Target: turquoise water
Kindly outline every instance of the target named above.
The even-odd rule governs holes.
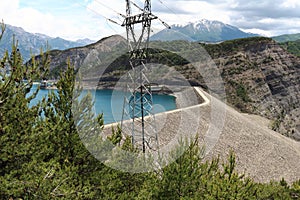
[[[122,117],[123,104],[124,100],[124,93],[120,91],[117,91],[105,89],[106,90],[92,90],[90,91],[94,98],[95,103],[94,108],[96,114],[99,114],[103,113],[104,119],[104,124],[108,124],[121,121]],[[170,95],[153,94],[153,108],[152,112],[156,114],[167,111],[176,109],[175,97]],[[32,100],[31,105],[35,105],[40,100],[48,94],[51,90],[40,89],[40,90],[36,98]],[[37,87],[35,84],[32,89],[33,92]],[[87,91],[82,92],[86,93]]]

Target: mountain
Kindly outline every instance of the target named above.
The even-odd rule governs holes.
[[[191,85],[204,87],[205,89],[208,83],[204,81],[202,76],[194,68],[192,63],[190,63],[176,55],[183,52],[188,56],[193,56],[192,52],[201,50],[202,47],[206,50],[217,66],[223,79],[226,92],[226,101],[233,107],[242,112],[255,114],[271,119],[270,128],[282,134],[300,141],[300,90],[300,58],[291,54],[270,38],[256,37],[227,41],[216,44],[211,44],[194,42],[180,41],[165,42],[153,41],[150,44],[151,49],[157,49],[151,53],[151,57],[149,62],[163,64],[173,67],[189,81]],[[90,85],[112,88],[122,75],[130,68],[125,62],[127,56],[123,50],[127,47],[126,40],[120,36],[111,36],[88,46],[60,51],[50,51],[51,62],[50,66],[52,73],[52,78],[57,77],[58,72],[66,67],[67,58],[70,58],[71,63],[77,68],[82,68],[83,81]],[[175,50],[171,52],[163,51],[159,49],[166,49],[171,47]],[[165,71],[166,77],[161,77],[162,80],[169,80]],[[174,82],[178,80],[170,80],[170,82]]]
[[[0,54],[2,55],[5,50],[11,51],[12,41],[15,36],[15,41],[18,41],[18,47],[23,56],[23,60],[27,60],[31,57],[31,53],[35,55],[40,53],[40,49],[47,50],[47,42],[50,49],[58,49],[62,50],[74,47],[83,46],[91,43],[92,41],[87,39],[79,40],[75,42],[66,40],[58,37],[54,38],[43,34],[35,33],[35,34],[27,32],[23,29],[19,27],[15,27],[10,25],[6,25],[6,29],[3,36],[2,40],[0,42]]]
[[[296,34],[287,34],[273,37],[271,38],[278,42],[282,43],[283,42],[293,41],[300,40],[300,33]]]
[[[58,78],[59,72],[67,66],[67,62],[68,58],[75,67],[76,69],[81,68],[88,68],[89,71],[83,73],[83,78],[91,79],[96,78],[98,74],[101,74],[103,69],[108,66],[110,62],[113,62],[113,59],[118,57],[122,55],[127,49],[127,42],[123,37],[116,35],[110,37],[104,38],[94,43],[85,46],[72,48],[64,50],[53,50],[49,52],[49,56],[51,61],[50,66],[50,78]],[[40,59],[40,56],[36,56],[36,59]]]
[[[196,22],[179,25],[172,25],[170,29],[165,29],[155,34],[151,38],[151,40],[169,41],[176,40],[199,41],[210,42],[216,42],[235,39],[239,38],[243,38],[252,37],[257,35],[249,33],[245,33],[236,27],[217,21],[210,21],[204,19]]]
[[[80,39],[76,40],[76,44],[77,43],[84,45],[87,45],[96,42],[93,40],[88,39],[90,38],[86,38],[84,39]]]

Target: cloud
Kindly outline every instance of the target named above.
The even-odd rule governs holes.
[[[300,25],[299,27],[300,19],[300,0],[219,0],[159,0],[154,3],[153,8],[167,21],[176,24],[189,21],[195,21],[201,19],[205,19],[216,20],[236,26],[244,30],[252,32],[261,33],[265,35],[276,35],[286,33],[293,33],[300,32]]]
[[[252,32],[259,29],[259,32],[265,32],[269,36],[277,35],[287,33],[300,33],[300,2],[292,0],[285,1],[281,0],[247,1],[243,0],[237,0],[238,6],[234,8],[230,9],[231,16],[230,17],[232,24],[241,28]]]
[[[126,32],[124,28],[109,22],[104,18],[109,18],[121,24],[124,19],[118,13],[126,14],[125,0],[65,0],[61,1],[45,0],[37,0],[33,1],[21,0],[11,0],[9,1],[0,1],[0,19],[4,19],[5,23],[21,27],[30,32],[37,32],[46,34],[55,37],[59,36],[68,39],[90,38],[96,40],[109,35]],[[152,2],[152,8],[153,12],[170,25],[196,21],[202,19],[216,20],[239,27],[244,30],[252,32],[262,33],[266,35],[276,35],[286,33],[293,33],[300,32],[300,0],[199,0],[157,0]],[[153,29],[157,28],[161,29],[165,27],[157,20],[153,24]],[[144,0],[133,0],[142,8]],[[139,12],[132,4],[133,12]]]
[[[153,12],[159,16],[164,20],[170,24],[179,24],[188,22],[192,22],[203,19],[213,20],[217,20],[226,23],[230,23],[230,18],[227,10],[224,10],[221,4],[214,4],[207,1],[201,1],[193,0],[195,1],[175,0],[166,0],[162,1],[154,1],[156,2],[153,6]]]
[[[15,26],[19,26],[25,29],[26,31],[34,33],[42,33],[54,37],[61,37],[66,39],[75,40],[81,38],[88,38],[97,40],[108,34],[111,34],[112,31],[108,28],[105,20],[99,16],[95,17],[86,7],[82,2],[82,4],[71,1],[58,5],[51,3],[45,5],[37,2],[26,4],[22,3],[22,7],[19,0],[12,0],[10,1],[0,1],[0,19],[3,19],[5,23]]]

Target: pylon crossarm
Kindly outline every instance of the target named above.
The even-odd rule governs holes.
[[[124,21],[122,25],[120,26],[129,26],[134,25],[140,23],[142,23],[146,21],[150,21],[156,19],[158,19],[158,17],[150,13],[146,12],[144,13],[139,14],[132,16],[127,16]]]

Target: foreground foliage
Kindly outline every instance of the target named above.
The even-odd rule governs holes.
[[[22,56],[18,53],[17,44],[13,44],[13,49],[10,54],[6,53],[1,59],[0,78],[0,174],[0,199],[136,199],[300,199],[300,180],[289,187],[284,180],[267,184],[259,184],[235,171],[235,155],[231,152],[227,162],[223,163],[217,158],[210,161],[203,162],[203,151],[200,147],[197,138],[188,147],[186,142],[181,140],[181,145],[176,148],[170,156],[176,156],[177,160],[164,168],[151,173],[133,174],[118,171],[108,167],[97,160],[87,151],[78,134],[78,127],[92,132],[91,125],[98,124],[101,128],[103,124],[102,116],[93,116],[92,109],[93,102],[90,95],[78,99],[79,94],[74,91],[74,84],[75,76],[74,69],[69,63],[67,70],[60,74],[57,94],[51,93],[34,107],[30,105],[31,100],[35,98],[37,91],[31,92],[33,80],[41,78],[47,71],[48,60],[46,53],[42,63],[33,63],[25,68],[22,61]],[[114,144],[120,144],[120,131],[116,130],[109,139]],[[122,148],[132,150],[131,145],[125,142]],[[103,146],[107,144],[100,138],[96,142]],[[72,108],[74,104],[78,105],[76,114]],[[182,148],[188,149],[181,155]],[[95,121],[84,120],[91,118]],[[22,81],[25,78],[27,82]]]

